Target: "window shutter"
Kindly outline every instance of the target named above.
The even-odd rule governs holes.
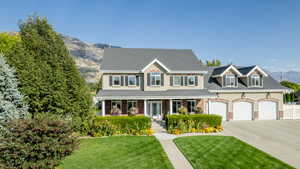
[[[147,86],[150,86],[150,73],[147,73]]]
[[[110,74],[109,79],[109,86],[112,86],[112,76]]]
[[[184,86],[184,76],[181,76],[181,86]]]
[[[124,76],[121,76],[121,86],[124,86]]]
[[[170,86],[173,86],[173,76],[170,76]]]
[[[125,86],[128,86],[128,76],[126,74],[125,79]]]
[[[161,73],[161,86],[164,86],[164,75],[165,74]]]
[[[140,81],[140,77],[138,76],[136,76],[136,86],[139,86]]]
[[[187,76],[183,77],[185,78],[184,82],[185,80],[185,85],[186,87],[188,83],[187,82],[188,78],[187,80]]]
[[[198,86],[198,76],[195,76],[195,86]]]

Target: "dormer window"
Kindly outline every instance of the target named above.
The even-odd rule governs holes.
[[[225,75],[224,78],[224,86],[227,87],[236,87],[237,85],[237,79],[235,75]]]
[[[250,78],[249,81],[249,86],[252,87],[262,87],[262,79],[260,75],[254,74],[256,75],[252,75],[248,78]]]
[[[161,84],[161,73],[159,72],[151,72],[150,74],[150,78],[151,86],[160,86]]]

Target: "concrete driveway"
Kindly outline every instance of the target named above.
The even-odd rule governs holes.
[[[232,121],[223,123],[224,129],[224,135],[230,135],[240,139],[262,150],[283,161],[297,168],[300,168],[300,120],[272,120],[268,121]]]

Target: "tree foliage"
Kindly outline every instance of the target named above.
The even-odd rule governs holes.
[[[280,82],[281,85],[294,90],[296,93],[296,91],[300,91],[300,84],[295,83],[287,81],[284,81]]]
[[[55,32],[51,25],[49,25],[47,19],[35,16],[31,16],[24,22],[19,25],[21,41],[17,44],[7,57],[9,63],[15,67],[18,78],[20,82],[20,89],[23,94],[27,96],[26,101],[29,106],[29,111],[33,117],[38,113],[46,113],[48,112],[61,115],[74,117],[86,118],[90,112],[91,102],[90,94],[84,80],[80,75],[75,65],[75,63],[68,51],[60,34]]]
[[[18,90],[18,85],[17,80],[15,77],[15,72],[6,62],[3,56],[1,54],[0,56],[0,122],[5,122],[12,119],[17,118],[23,117],[26,115],[27,109],[26,105],[23,102],[23,97],[19,91]]]
[[[2,33],[0,33],[0,54],[4,54],[5,55],[9,53],[18,42],[20,42],[20,37],[18,33],[6,32]]]
[[[208,66],[221,66],[221,61],[220,60],[216,60],[208,61],[207,59],[206,64]]]

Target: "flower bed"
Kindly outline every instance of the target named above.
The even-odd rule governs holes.
[[[141,116],[110,116],[106,117],[97,117],[93,120],[90,131],[90,135],[95,136],[102,136],[121,135],[151,135],[154,133],[151,129],[151,120],[149,117]]]
[[[196,132],[206,133],[219,132],[223,130],[221,126],[222,121],[222,117],[218,115],[208,114],[199,114],[195,115],[167,115],[166,117],[166,121],[167,131],[172,134],[178,134],[191,132],[195,133]]]

